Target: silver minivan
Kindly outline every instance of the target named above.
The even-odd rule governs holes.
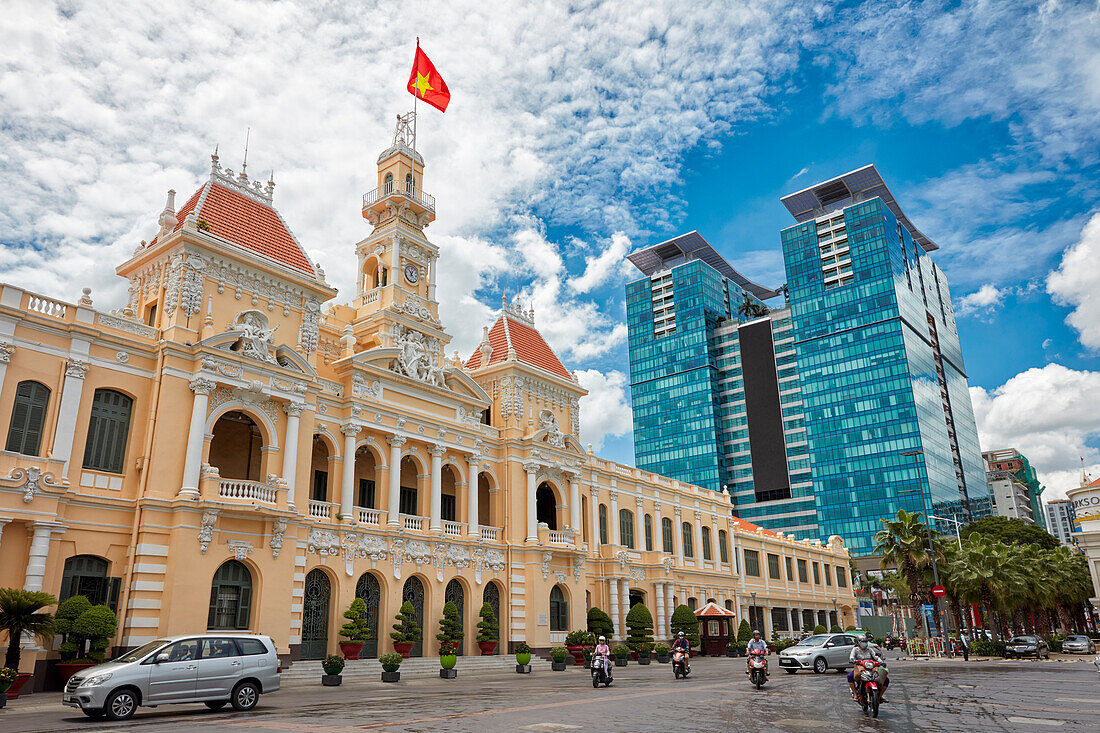
[[[276,691],[280,685],[280,665],[271,637],[259,635],[215,632],[206,634],[169,637],[150,642],[109,662],[83,670],[69,679],[64,689],[62,703],[79,708],[90,718],[106,717],[112,720],[130,719],[138,706],[155,707],[162,704],[202,702],[215,711],[230,702],[237,711],[247,711],[256,706],[260,694]]]
[[[800,669],[811,668],[817,674],[825,673],[830,668],[842,671],[850,665],[850,654],[857,642],[856,635],[845,633],[839,634],[824,634],[811,636],[782,651],[779,656],[779,666],[792,675]]]

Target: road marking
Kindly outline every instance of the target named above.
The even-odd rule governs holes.
[[[1094,704],[1100,704],[1100,698],[1056,698],[1055,701],[1064,702],[1089,703]]]
[[[526,726],[522,726],[520,730],[545,731],[553,731],[576,730],[580,729],[581,726],[572,725],[557,723],[539,723]]]
[[[1064,725],[1066,721],[1064,720],[1042,719],[1038,719],[1019,717],[1009,717],[1007,721],[1014,723],[1034,725],[1042,725],[1054,727]]]

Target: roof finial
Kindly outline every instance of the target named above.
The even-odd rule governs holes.
[[[250,126],[246,130],[246,142],[244,152],[244,158],[243,158],[241,174],[246,175],[247,159],[248,149],[249,145],[250,133]]]

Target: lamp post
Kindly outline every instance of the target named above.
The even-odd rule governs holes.
[[[935,520],[954,523],[958,546],[961,551],[962,548],[960,530],[961,523],[957,519],[957,514],[953,514],[953,518],[949,518],[932,515],[929,517]]]
[[[935,586],[940,584],[935,552],[931,532],[931,522],[932,516],[928,510],[925,494],[923,490],[918,489],[922,500],[922,509],[925,516],[925,520],[928,544],[928,549],[931,559]],[[940,612],[939,599],[933,596],[933,609],[934,617],[939,625],[941,634],[946,638],[946,631],[943,627],[943,623]],[[918,478],[919,480],[920,464],[919,457],[923,455],[924,451],[919,449],[902,452],[901,455],[907,457],[913,457],[918,470]]]
[[[837,601],[834,597],[833,601],[834,608],[834,619],[838,628],[841,628],[838,608],[837,605]]]
[[[751,605],[749,610],[750,622],[754,629],[758,628],[755,622],[754,614],[754,610],[756,606],[756,597],[757,593],[754,591],[750,592],[751,598]]]

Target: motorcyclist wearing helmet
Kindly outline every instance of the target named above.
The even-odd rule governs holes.
[[[848,681],[853,698],[858,701],[857,683],[855,677],[859,670],[858,661],[870,659],[879,661],[882,665],[876,671],[881,687],[880,694],[880,703],[888,702],[884,696],[889,683],[885,659],[878,648],[870,643],[869,639],[865,637],[860,639],[857,646],[852,649],[849,660],[853,665],[852,670],[848,672]]]
[[[672,644],[671,649],[673,651],[681,651],[685,653],[685,669],[690,670],[690,643],[683,631],[680,631]]]
[[[767,643],[762,639],[760,630],[754,630],[752,639],[746,644],[746,657],[751,660],[751,655],[753,651],[759,651],[768,656],[769,650]],[[752,671],[747,662],[746,674]]]
[[[611,651],[605,636],[599,635],[594,651],[594,656],[602,656],[605,661],[605,667],[609,681],[612,677],[612,669],[613,665],[610,664],[611,655]]]

